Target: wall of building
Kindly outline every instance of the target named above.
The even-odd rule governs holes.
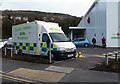
[[[118,27],[118,31],[120,34],[120,2],[119,0],[118,7],[118,17],[119,15],[118,20],[118,25],[119,23]],[[120,48],[120,38],[118,41],[118,45]]]
[[[0,39],[2,39],[2,11],[0,11],[0,17],[1,15],[0,22]]]
[[[95,14],[96,12],[95,19],[95,31],[96,35],[97,45],[102,45],[101,39],[104,37],[106,38],[106,3],[104,2],[99,1],[99,3],[97,4],[95,8],[96,8]]]
[[[86,18],[86,27],[87,25],[86,30],[86,39],[87,37],[90,42],[91,42],[91,41],[93,37],[96,33],[96,29],[95,31],[96,27],[95,29],[96,23],[96,19],[95,21],[96,14],[95,10],[96,12],[96,8],[94,7],[90,12],[85,18]],[[88,18],[90,18],[90,23],[87,22]]]
[[[118,39],[116,39],[118,31],[118,2],[108,2],[107,5],[107,46],[110,47],[118,47]]]
[[[86,15],[78,26],[83,27],[87,28],[86,29],[86,39],[87,37],[90,42],[91,40],[94,36],[96,36],[97,44],[98,45],[103,45],[101,43],[101,39],[103,36],[106,37],[106,3],[101,1],[102,0],[99,0],[99,3],[96,3],[93,7],[91,11],[90,9],[90,12]],[[88,18],[90,18],[90,23],[88,23]]]
[[[93,37],[96,31],[95,30],[95,19],[96,13],[95,12],[96,10],[94,6],[91,11],[85,16],[84,16],[82,20],[78,26],[78,27],[82,27],[86,28],[85,32],[86,30],[86,37],[84,38],[87,38],[91,43],[91,40]],[[90,23],[88,23],[88,17],[90,19]]]

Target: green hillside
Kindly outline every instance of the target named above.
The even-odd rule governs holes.
[[[65,34],[67,34],[71,31],[69,31],[69,26],[74,27],[72,26],[77,26],[79,23],[81,19],[80,17],[73,16],[65,14],[57,13],[48,13],[44,12],[32,11],[22,11],[20,10],[16,11],[8,10],[4,10],[6,11],[2,11],[2,19],[3,23],[2,24],[2,36],[3,38],[7,38],[12,36],[12,26],[15,25],[23,23],[26,23],[27,21],[30,22],[36,20],[44,21],[49,22],[55,22],[59,24],[60,27],[61,25],[63,32],[64,30]]]

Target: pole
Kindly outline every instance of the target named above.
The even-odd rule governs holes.
[[[115,53],[115,57],[116,61],[118,61],[118,57],[117,53]]]
[[[115,60],[118,61],[118,52],[116,51],[114,51],[115,55]]]
[[[73,30],[71,30],[71,40],[73,40]]]
[[[108,55],[107,54],[105,55],[106,59],[106,65],[108,65]]]
[[[6,55],[6,46],[5,48],[5,57]]]
[[[51,43],[49,43],[49,59],[50,63],[52,63],[51,52]]]
[[[12,54],[12,47],[11,50],[11,59],[13,57]]]

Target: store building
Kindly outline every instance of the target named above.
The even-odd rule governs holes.
[[[69,27],[69,28],[71,31],[71,39],[78,38],[87,38],[91,43],[91,39],[94,37],[96,37],[96,42],[97,40],[96,44],[101,46],[102,44],[101,40],[104,36],[106,39],[107,48],[108,47],[120,47],[120,0],[96,0],[89,9],[77,27]]]

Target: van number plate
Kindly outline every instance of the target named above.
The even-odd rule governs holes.
[[[70,54],[69,56],[68,54],[68,57],[72,57],[73,55],[74,54]]]

